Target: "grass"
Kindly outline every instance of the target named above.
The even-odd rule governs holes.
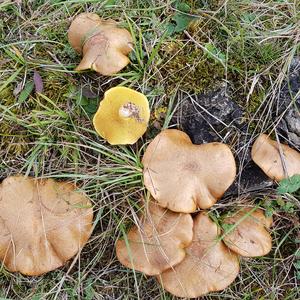
[[[155,278],[147,278],[141,274],[122,267],[115,258],[114,245],[117,238],[121,237],[135,220],[139,208],[137,204],[145,192],[142,182],[141,157],[148,142],[163,128],[168,127],[174,109],[179,105],[181,92],[192,94],[208,90],[222,81],[232,86],[231,97],[245,109],[249,135],[254,137],[262,131],[275,132],[278,119],[273,118],[270,108],[276,106],[277,96],[286,77],[292,57],[299,54],[300,47],[299,30],[300,4],[298,0],[258,1],[204,1],[188,0],[188,14],[181,13],[178,1],[142,0],[109,0],[105,1],[79,0],[64,1],[58,0],[15,1],[5,0],[0,3],[0,178],[20,173],[40,177],[52,177],[76,182],[90,197],[94,204],[95,216],[95,227],[93,235],[78,257],[71,261],[63,268],[37,278],[32,278],[7,272],[3,266],[0,271],[0,297],[10,299],[176,299],[161,289]],[[300,297],[296,277],[296,251],[299,246],[299,199],[295,196],[283,196],[283,200],[293,204],[293,210],[286,210],[276,203],[278,196],[274,188],[244,197],[223,199],[210,210],[217,217],[225,211],[230,211],[238,205],[258,204],[266,208],[272,207],[274,214],[274,225],[272,229],[273,251],[266,257],[242,260],[240,275],[232,285],[223,291],[210,294],[202,299],[296,299]],[[69,47],[66,34],[69,24],[74,15],[85,11],[98,13],[102,17],[115,19],[131,31],[136,45],[130,56],[131,64],[117,75],[110,77],[100,76],[92,72],[76,73],[74,68],[81,58]],[[149,129],[143,139],[133,146],[113,147],[98,137],[91,126],[91,118],[106,89],[120,84],[135,88],[146,94],[150,102],[152,114]],[[27,93],[21,97],[21,91],[32,82],[34,70],[41,75],[44,85],[43,94]],[[184,25],[186,18],[193,18],[195,22],[189,26]]]

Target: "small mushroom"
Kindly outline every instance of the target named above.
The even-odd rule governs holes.
[[[188,214],[178,214],[162,208],[156,203],[150,202],[148,211],[143,215],[139,226],[133,226],[127,235],[127,240],[118,240],[116,246],[116,253],[119,261],[125,266],[142,272],[148,275],[157,275],[169,268],[181,262],[185,256],[185,252],[184,248],[188,246],[192,240],[193,233],[192,229],[193,225],[192,217]]]
[[[117,27],[117,23],[112,20],[102,20],[97,14],[91,13],[82,13],[75,18],[71,24],[68,33],[68,40],[72,47],[83,56],[82,60],[75,70],[82,70],[91,69],[103,75],[111,75],[117,73],[129,63],[128,54],[131,53],[133,40],[129,32],[125,29]]]
[[[217,225],[208,217],[206,213],[202,212],[195,217],[193,231],[193,242],[186,249],[186,255],[183,261],[175,267],[164,272],[157,277],[164,289],[176,296],[181,297],[193,298],[201,296],[213,291],[219,291],[224,289],[232,283],[238,275],[239,269],[239,265],[238,256],[230,251],[223,242],[218,240],[219,231]]]
[[[82,248],[90,236],[92,231],[92,222],[93,214],[90,201],[85,195],[76,191],[74,185],[66,182],[60,182],[50,179],[45,180],[29,178],[21,176],[13,176],[5,179],[0,186],[0,258],[8,270],[14,272],[18,271],[26,275],[37,276],[62,266]]]
[[[173,129],[169,129],[163,131],[157,135],[147,148],[142,161],[144,166],[144,183],[146,187],[162,207],[166,207],[173,211],[189,213],[194,212],[199,207],[203,209],[210,208],[220,198],[233,182],[236,174],[236,167],[234,158],[230,149],[227,145],[220,143],[211,143],[199,145],[193,145],[187,134],[181,131]]]
[[[232,250],[238,254],[245,257],[253,257],[262,256],[267,254],[271,251],[272,245],[272,241],[271,237],[269,233],[266,229],[270,228],[273,219],[269,217],[265,217],[264,212],[260,209],[255,210],[250,208],[245,208],[236,212],[231,216],[226,217],[223,222],[225,224],[229,224],[233,227],[228,229],[228,233],[225,233],[224,241],[227,246]]]
[[[267,176],[274,180],[279,181],[287,177],[292,176],[296,174],[300,174],[300,153],[286,145],[277,142],[272,140],[265,134],[261,134],[256,140],[252,148],[251,155],[253,160],[264,172]]]
[[[108,141],[111,145],[133,144],[144,134],[147,128],[150,115],[149,104],[147,98],[141,93],[129,88],[123,87],[114,87],[105,92],[104,98],[101,102],[97,112],[94,116],[93,121],[95,129],[99,135]]]

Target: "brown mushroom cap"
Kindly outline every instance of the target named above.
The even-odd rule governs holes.
[[[164,288],[169,292],[176,296],[181,297],[193,298],[201,296],[213,291],[223,290],[234,281],[238,274],[239,270],[239,265],[238,256],[229,250],[222,241],[218,241],[218,226],[208,217],[206,213],[200,213],[195,217],[193,232],[194,232],[193,241],[190,246],[186,248],[187,255],[182,262],[173,268],[162,273],[158,278]]]
[[[0,186],[0,258],[3,262],[8,270],[14,272],[18,271],[26,275],[37,276],[57,268],[63,265],[80,250],[87,241],[92,231],[92,222],[93,214],[90,202],[86,196],[81,193],[75,191],[75,187],[73,184],[60,182],[50,179],[43,180],[28,178],[21,176],[7,177]]]
[[[148,275],[157,275],[169,268],[181,262],[185,256],[185,252],[184,248],[188,246],[192,240],[193,233],[192,229],[193,225],[192,217],[188,214],[178,214],[162,208],[155,203],[150,202],[148,212],[142,217],[140,227],[133,226],[127,235],[128,245],[125,240],[118,240],[116,246],[116,253],[119,261],[125,266],[142,272]]]
[[[211,143],[200,145],[193,145],[187,134],[181,131],[173,129],[169,129],[163,131],[157,135],[147,148],[142,161],[144,166],[144,183],[146,187],[162,207],[166,207],[173,211],[180,212],[190,213],[195,211],[198,206],[203,209],[210,208],[220,198],[233,182],[236,174],[236,167],[234,158],[231,151],[227,145],[220,143]]]
[[[256,140],[252,148],[251,155],[253,160],[264,172],[267,176],[274,180],[279,181],[287,177],[292,176],[296,174],[300,174],[300,153],[286,145],[277,142],[272,140],[265,134],[261,134]]]
[[[117,23],[112,20],[102,20],[97,14],[91,13],[83,13],[76,17],[71,24],[68,33],[68,38],[71,45],[76,51],[83,54],[82,60],[76,69],[79,70],[92,69],[104,75],[111,75],[117,73],[129,63],[128,55],[132,49],[133,40],[129,32],[125,29],[117,27]]]
[[[263,256],[270,252],[272,247],[272,240],[270,235],[265,228],[270,228],[273,219],[269,217],[265,217],[264,212],[260,209],[254,210],[250,208],[245,208],[238,211],[231,216],[226,217],[224,220],[224,224],[231,224],[233,225],[232,229],[229,229],[228,233],[225,233],[224,241],[229,248],[241,256],[250,257]]]

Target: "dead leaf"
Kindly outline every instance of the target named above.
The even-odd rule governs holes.
[[[43,91],[43,81],[41,76],[38,71],[34,71],[34,75],[33,77],[35,88],[35,92],[38,93],[42,93]]]

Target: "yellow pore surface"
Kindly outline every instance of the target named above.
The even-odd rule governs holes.
[[[114,87],[105,92],[104,98],[101,102],[97,112],[94,116],[93,121],[95,129],[99,135],[108,141],[111,145],[134,144],[146,131],[150,115],[149,104],[145,95],[129,88],[123,87]],[[121,117],[119,112],[123,105],[129,104],[128,103],[134,104],[137,108],[139,112],[138,118],[134,117]]]

